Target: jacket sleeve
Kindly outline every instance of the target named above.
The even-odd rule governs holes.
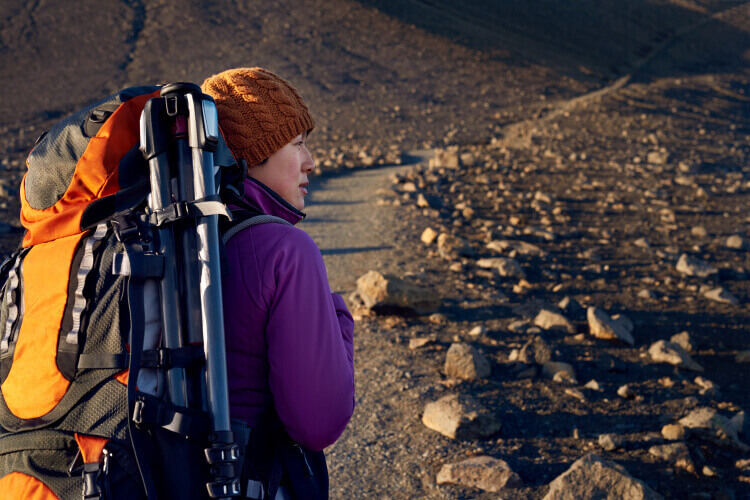
[[[274,268],[275,288],[269,306],[269,318],[266,330],[269,367],[269,384],[279,418],[292,439],[309,449],[319,451],[335,442],[340,436],[352,415],[354,407],[353,339],[353,320],[341,297],[331,292],[324,264],[318,247],[304,231],[294,229],[284,236],[271,254]]]

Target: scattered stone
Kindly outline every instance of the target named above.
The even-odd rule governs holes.
[[[494,240],[487,243],[487,248],[500,253],[513,252],[520,255],[527,255],[542,258],[546,257],[547,253],[537,246],[527,242],[521,241],[499,240]]]
[[[518,356],[518,360],[527,364],[537,363],[535,364],[543,365],[552,359],[552,351],[547,342],[541,336],[535,336],[526,342],[526,344],[521,349]]]
[[[628,384],[627,384],[620,386],[617,391],[617,394],[621,397],[625,399],[631,399],[635,398],[636,394],[632,390]]]
[[[608,433],[599,435],[598,439],[598,443],[604,450],[608,451],[612,451],[616,449],[621,448],[625,441],[623,437],[615,434]]]
[[[507,328],[510,332],[517,333],[521,334],[526,332],[530,325],[527,320],[515,320],[509,324]]]
[[[571,314],[576,314],[582,311],[583,307],[575,299],[568,296],[566,296],[558,303],[558,307],[564,312]]]
[[[533,321],[533,324],[547,330],[562,330],[570,334],[576,333],[576,329],[572,323],[563,315],[547,309],[542,309],[537,315]]]
[[[583,386],[584,388],[596,391],[601,391],[603,390],[597,380],[592,379]]]
[[[448,350],[444,366],[444,371],[447,376],[467,380],[473,380],[488,377],[491,372],[491,366],[485,356],[473,346],[463,343],[453,343]]]
[[[434,154],[429,163],[435,167],[443,167],[453,169],[458,169],[460,165],[458,152],[456,151],[440,149],[435,149]]]
[[[708,236],[708,232],[706,228],[703,226],[695,226],[691,228],[691,235],[696,236],[694,237],[704,238]]]
[[[684,331],[674,335],[670,338],[670,342],[677,344],[683,348],[686,352],[691,353],[695,351],[695,346],[689,332],[688,331]]]
[[[698,375],[694,380],[697,385],[701,387],[700,394],[715,398],[720,396],[719,386],[712,381],[704,378]]]
[[[574,368],[570,364],[562,362],[557,362],[549,361],[543,365],[542,370],[543,375],[558,382],[567,382],[577,384],[577,377]]]
[[[660,445],[649,447],[649,454],[673,464],[677,467],[692,473],[695,472],[695,466],[691,458],[687,445],[683,442]]]
[[[370,271],[356,279],[357,292],[366,308],[373,310],[413,310],[421,314],[425,314],[435,311],[440,305],[440,297],[433,290],[421,287],[391,275],[384,275],[376,271]]]
[[[473,439],[490,436],[501,429],[501,423],[497,416],[479,403],[470,396],[463,394],[452,394],[426,405],[422,420],[425,426],[453,439]]]
[[[568,470],[550,483],[550,489],[543,500],[573,500],[598,498],[616,500],[660,500],[664,498],[641,481],[630,476],[625,468],[614,462],[602,458],[594,454],[588,454],[572,464]]]
[[[418,349],[432,342],[432,339],[424,337],[419,337],[417,338],[411,338],[409,341],[409,349],[414,350]]]
[[[651,245],[648,239],[642,237],[640,238],[639,238],[634,241],[634,245],[639,247],[642,248],[649,248]]]
[[[478,325],[468,332],[470,336],[477,337],[481,336],[486,334],[487,330],[484,326]]]
[[[421,208],[426,208],[438,210],[443,207],[442,201],[439,197],[432,195],[420,193],[417,196],[416,205]]]
[[[664,165],[668,163],[670,156],[668,152],[657,150],[653,151],[648,151],[646,159],[647,163],[655,165]]]
[[[694,276],[702,278],[706,278],[718,274],[718,270],[714,267],[702,261],[692,258],[686,254],[682,254],[679,259],[676,266],[677,271],[688,276]]]
[[[435,241],[438,236],[438,232],[429,227],[427,227],[423,232],[421,236],[421,240],[424,244],[429,246]]]
[[[485,491],[496,493],[505,488],[512,488],[522,486],[523,482],[518,474],[513,471],[505,461],[487,456],[477,456],[458,463],[447,464],[442,467],[437,476],[437,484],[454,484],[471,487],[475,487]]]
[[[667,424],[662,428],[661,433],[664,438],[671,441],[682,441],[688,437],[688,432],[686,427],[680,424]]]
[[[586,403],[588,401],[587,400],[584,394],[579,390],[575,388],[565,388],[565,391],[564,389],[565,394],[569,395],[577,399],[582,402]]]
[[[474,255],[474,253],[469,244],[468,241],[460,237],[451,235],[447,233],[442,233],[437,237],[438,253],[443,259],[454,260],[462,256],[470,257]]]
[[[652,360],[656,362],[662,362],[671,364],[683,369],[701,372],[704,371],[703,367],[693,360],[689,354],[678,344],[664,340],[660,340],[650,346],[648,352]]]
[[[680,424],[690,429],[692,433],[718,444],[730,445],[744,451],[750,450],[750,448],[739,440],[737,430],[728,418],[718,414],[716,410],[706,407],[701,407],[692,411],[686,416],[679,420]]]
[[[709,290],[703,293],[704,297],[717,302],[730,304],[735,305],[739,304],[739,300],[732,294],[729,291],[722,287],[718,287]]]
[[[732,235],[727,238],[726,243],[726,247],[731,248],[729,249],[743,250],[748,248],[748,243],[746,239],[739,235]]]
[[[702,473],[704,476],[711,477],[715,477],[719,476],[719,475],[718,471],[714,468],[708,465],[704,465],[702,469]]]
[[[750,459],[741,459],[736,461],[735,466],[737,468],[741,470],[750,470]]]
[[[457,272],[460,273],[464,272],[464,265],[460,262],[454,262],[449,266],[449,270],[453,272]]]
[[[597,338],[616,341],[623,342],[632,346],[636,344],[632,334],[632,323],[623,319],[616,319],[611,317],[603,310],[596,307],[589,307],[587,311],[587,318],[591,334]]]
[[[492,258],[483,258],[476,261],[477,266],[484,268],[496,269],[501,277],[512,277],[525,278],[525,274],[520,265],[515,259],[502,257],[494,257]]]
[[[428,316],[428,321],[431,323],[438,325],[443,325],[447,323],[447,319],[445,315],[441,313],[433,313]]]
[[[648,289],[643,289],[637,294],[638,298],[650,300],[655,300],[658,298],[656,294],[652,291]]]

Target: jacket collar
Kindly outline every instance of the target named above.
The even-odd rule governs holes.
[[[243,180],[244,192],[244,199],[261,210],[263,213],[281,218],[292,224],[296,224],[305,218],[306,214],[297,209],[270,188],[254,178],[247,177]]]

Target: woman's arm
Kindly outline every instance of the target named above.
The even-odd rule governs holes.
[[[293,440],[312,450],[321,450],[336,441],[343,431],[353,412],[354,403],[353,348],[353,320],[340,296],[331,293],[324,264],[318,248],[309,236],[301,230],[291,230],[276,246],[269,260],[274,264],[276,288],[269,309],[269,321],[266,330],[269,366],[269,383],[276,410],[287,432]]]

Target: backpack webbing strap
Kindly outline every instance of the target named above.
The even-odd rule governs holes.
[[[291,223],[281,218],[265,214],[254,215],[231,226],[222,236],[222,241],[225,245],[231,237],[246,228],[251,226],[269,223],[277,223],[290,226],[294,226]]]
[[[202,345],[191,345],[177,348],[161,348],[142,351],[141,368],[170,368],[174,367],[183,368],[187,368],[199,363],[204,362],[205,358],[203,347]]]
[[[77,366],[78,370],[87,369],[118,369],[123,370],[129,367],[129,354],[125,353],[118,354],[80,354]]]
[[[143,291],[144,285],[144,278],[135,273],[128,278],[127,287],[127,298],[130,317],[129,343],[131,351],[129,362],[128,373],[127,395],[129,412],[132,416],[136,400],[136,384],[140,367],[141,353],[143,349],[145,316]],[[147,449],[151,451],[153,444],[144,433],[137,428],[132,418],[128,418],[128,428],[133,451],[146,495],[150,499],[157,499],[156,489],[147,458]],[[124,253],[128,255],[128,260],[133,260],[133,255],[138,252],[125,244]]]
[[[136,398],[132,419],[135,424],[141,428],[147,428],[151,426],[157,426],[188,438],[195,438],[206,435],[210,422],[207,414],[200,413],[171,405],[156,397],[141,393]]]
[[[155,227],[160,227],[166,224],[174,222],[184,218],[194,218],[203,217],[211,215],[222,215],[231,219],[231,216],[219,195],[210,195],[201,199],[188,202],[182,201],[173,203],[162,209],[154,211],[150,217],[150,221]]]

